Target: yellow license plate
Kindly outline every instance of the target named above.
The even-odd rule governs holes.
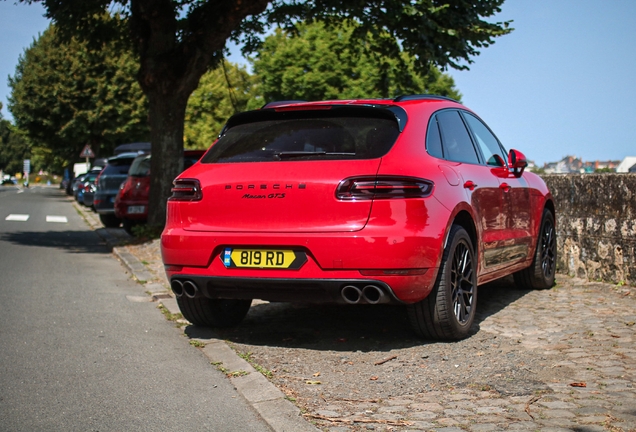
[[[307,260],[306,255],[304,252],[287,249],[253,249],[229,248],[224,249],[221,258],[226,268],[260,268],[283,269],[299,269]]]

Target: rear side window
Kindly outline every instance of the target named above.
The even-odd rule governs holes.
[[[148,176],[150,173],[150,155],[146,155],[148,156],[140,157],[136,158],[133,162],[128,173],[130,176],[141,177]]]
[[[446,110],[436,114],[441,132],[444,158],[451,161],[478,164],[479,160],[468,131],[458,111],[452,110]]]
[[[476,117],[468,113],[464,112],[464,118],[472,131],[476,141],[480,148],[487,164],[494,166],[505,166],[505,153],[502,149],[497,139],[487,127]]]
[[[386,114],[374,114],[374,110],[359,110],[353,109],[349,111],[341,110],[322,110],[275,113],[270,111],[262,114],[254,113],[249,121],[230,126],[206,155],[201,159],[201,163],[223,163],[302,160],[366,159],[382,157],[387,153],[397,139],[399,132],[397,121]]]
[[[428,127],[426,142],[426,149],[430,155],[442,159],[443,157],[442,146],[439,128],[436,116],[433,116]]]

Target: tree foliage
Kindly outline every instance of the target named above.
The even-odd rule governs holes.
[[[28,159],[31,151],[28,141],[21,132],[7,120],[3,119],[0,112],[0,170],[7,174],[16,174],[22,171],[24,159]],[[0,111],[2,107],[2,103],[0,103]]]
[[[250,109],[254,109],[263,105],[262,100],[256,95],[256,77],[249,74],[245,67],[241,67],[225,60],[221,65],[203,76],[198,87],[189,98],[185,117],[184,144],[186,148],[201,149],[206,149],[214,142],[226,121],[233,114]]]
[[[86,43],[75,39],[61,42],[54,27],[49,27],[20,57],[14,76],[9,78],[9,86],[13,89],[8,104],[17,126],[26,133],[32,142],[43,150],[39,153],[52,164],[54,157],[70,161],[78,159],[80,152],[84,145],[90,144],[96,155],[110,155],[117,144],[149,139],[149,133],[147,100],[135,78],[138,62],[130,47],[126,49],[113,43],[105,44],[98,49],[89,48]]]
[[[254,70],[261,82],[259,89],[266,101],[291,99],[310,100],[394,97],[401,94],[435,93],[461,100],[461,95],[454,86],[454,80],[449,75],[441,73],[433,64],[424,70],[407,52],[401,52],[398,58],[384,56],[368,45],[351,43],[355,28],[349,25],[327,27],[320,23],[298,25],[295,32],[279,30],[266,38],[254,61]]]
[[[48,14],[67,36],[76,35],[94,42],[113,37],[121,41],[117,25],[104,24],[96,18],[102,13],[116,10],[128,18],[131,40],[140,59],[138,80],[149,101],[149,113],[153,156],[149,213],[149,224],[163,225],[165,221],[165,205],[171,189],[171,180],[181,171],[185,112],[188,99],[205,73],[219,64],[228,38],[243,44],[245,52],[256,51],[265,32],[275,25],[292,30],[298,21],[323,21],[331,25],[346,21],[356,27],[352,40],[368,41],[383,55],[399,59],[401,48],[412,55],[420,66],[427,70],[430,64],[446,67],[464,68],[481,49],[493,43],[494,39],[509,32],[508,22],[489,23],[485,19],[500,11],[501,0],[249,0],[20,0],[26,2],[42,1]]]

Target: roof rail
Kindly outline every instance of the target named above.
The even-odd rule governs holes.
[[[396,102],[416,100],[424,100],[428,99],[439,100],[446,100],[459,103],[458,101],[448,97],[439,95],[429,94],[414,94],[412,95],[402,95],[397,97],[392,101]]]
[[[269,108],[273,108],[279,106],[297,103],[304,103],[309,101],[303,100],[283,100],[281,101],[273,101],[265,104],[261,109]]]

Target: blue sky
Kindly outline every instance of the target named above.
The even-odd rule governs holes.
[[[484,49],[467,71],[449,70],[463,96],[463,102],[478,113],[492,128],[507,148],[517,148],[538,164],[558,160],[567,155],[575,155],[587,161],[600,160],[621,160],[626,156],[636,156],[636,40],[636,0],[507,0],[495,20],[513,20],[514,33],[497,39],[494,45]],[[3,106],[2,117],[12,119],[6,107],[8,94],[7,75],[13,75],[19,56],[49,24],[39,3],[28,5],[0,0],[0,100]],[[239,56],[233,55],[230,60],[242,61]]]

